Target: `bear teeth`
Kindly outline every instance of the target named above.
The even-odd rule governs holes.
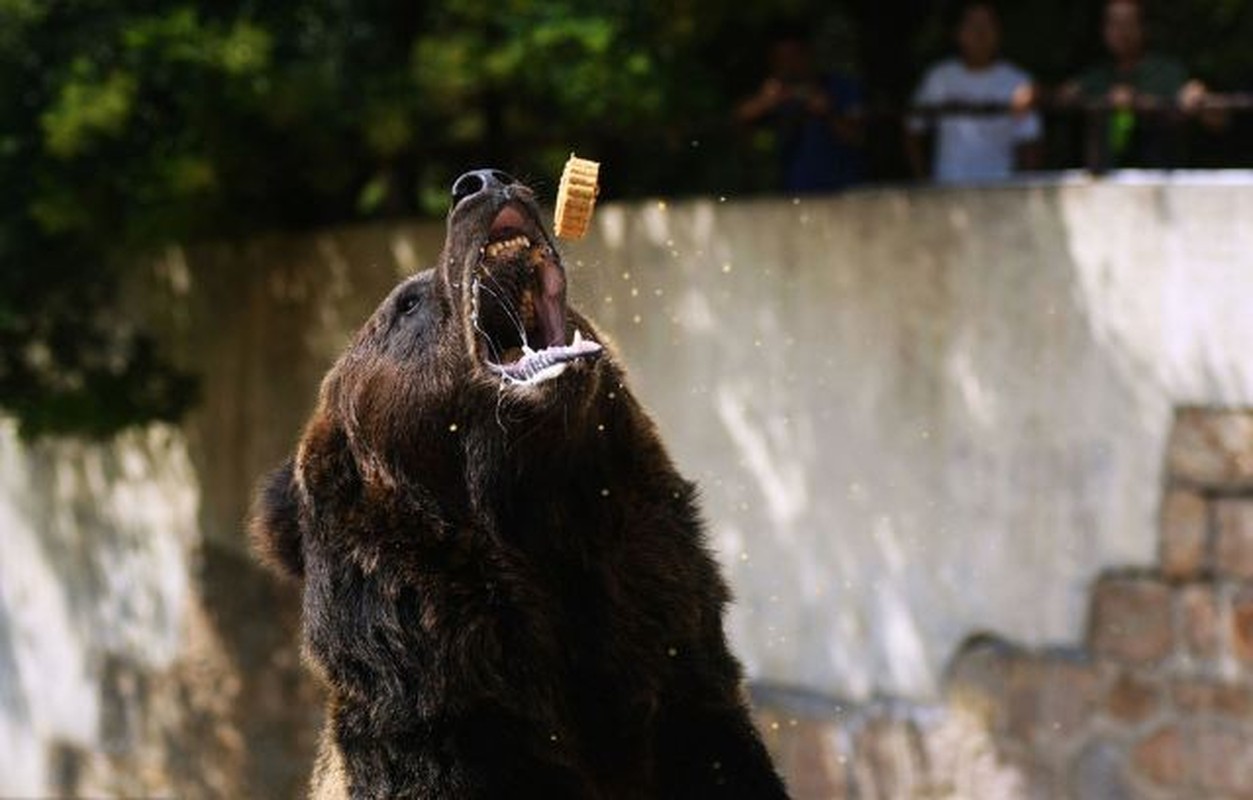
[[[523,355],[518,361],[504,365],[488,361],[487,366],[507,383],[518,385],[534,385],[558,376],[566,370],[570,362],[598,355],[603,349],[601,345],[584,337],[578,329],[569,345],[556,345],[536,351],[524,343],[521,348]]]
[[[531,246],[531,240],[525,235],[520,234],[509,239],[489,244],[485,247],[484,251],[487,256],[492,258],[496,258],[504,254],[511,254],[515,252]]]

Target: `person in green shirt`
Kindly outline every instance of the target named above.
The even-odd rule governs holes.
[[[1104,130],[1091,131],[1090,143],[1089,163],[1096,167],[1169,167],[1175,162],[1179,125],[1183,116],[1197,111],[1204,103],[1207,91],[1201,82],[1190,78],[1186,69],[1179,60],[1147,51],[1142,6],[1138,0],[1108,0],[1104,10],[1103,37],[1110,60],[1093,67],[1062,87],[1058,98],[1063,102],[1107,100],[1111,110],[1102,118]]]

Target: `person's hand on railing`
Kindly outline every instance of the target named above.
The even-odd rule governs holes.
[[[1026,83],[1017,87],[1012,93],[1009,106],[1012,114],[1019,119],[1023,118],[1033,110],[1039,101],[1039,92],[1037,86],[1033,83]]]
[[[1181,109],[1186,113],[1195,113],[1201,109],[1207,98],[1208,92],[1206,87],[1201,81],[1194,79],[1188,81],[1180,88],[1176,98]]]
[[[1138,95],[1133,87],[1123,84],[1112,86],[1107,95],[1107,99],[1111,108],[1115,110],[1129,110],[1139,107],[1145,103],[1152,103],[1155,98],[1145,95]]]
[[[752,124],[772,113],[791,97],[791,91],[784,82],[776,78],[767,78],[756,93],[741,103],[736,110],[736,117],[741,123]]]
[[[1212,131],[1219,132],[1226,129],[1229,119],[1229,107],[1238,107],[1238,102],[1232,102],[1214,94],[1199,80],[1194,79],[1187,82],[1179,91],[1177,101],[1184,113],[1195,116],[1204,127]]]

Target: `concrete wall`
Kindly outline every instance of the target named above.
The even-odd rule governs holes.
[[[1248,404],[1253,391],[1253,184],[1182,175],[1171,181],[1082,182],[976,190],[874,191],[796,202],[644,204],[599,212],[597,240],[571,249],[585,266],[573,279],[595,316],[613,331],[633,370],[634,385],[656,414],[680,464],[701,481],[718,544],[740,599],[732,619],[738,646],[756,676],[863,699],[874,692],[931,696],[945,661],[970,632],[990,629],[1029,643],[1075,639],[1082,627],[1088,583],[1104,564],[1151,563],[1165,439],[1176,404]]]
[[[1174,405],[1253,404],[1253,177],[1176,176],[960,190],[869,190],[821,200],[651,202],[599,209],[591,238],[566,248],[575,301],[613,335],[682,468],[702,484],[712,532],[737,594],[731,630],[753,677],[859,700],[879,692],[930,699],[957,644],[971,633],[990,629],[1028,645],[1080,639],[1089,582],[1104,565],[1152,563],[1165,441]],[[183,427],[129,435],[115,443],[19,445],[9,427],[0,431],[0,739],[25,767],[0,754],[0,793],[33,793],[51,785],[205,794],[187,770],[205,756],[178,750],[177,741],[208,742],[226,765],[219,787],[268,795],[289,792],[301,782],[317,701],[297,677],[291,644],[295,610],[291,596],[248,565],[239,524],[253,479],[287,452],[333,355],[400,274],[431,264],[443,234],[437,225],[388,225],[171,251],[128,301],[165,332],[175,354],[204,373],[204,403]]]

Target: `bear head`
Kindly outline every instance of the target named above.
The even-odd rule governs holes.
[[[473,475],[477,457],[508,438],[511,432],[558,424],[567,432],[578,428],[577,417],[589,413],[594,397],[614,368],[593,325],[566,304],[566,271],[531,190],[498,169],[467,172],[454,183],[445,243],[437,266],[401,282],[379,306],[323,380],[317,405],[294,455],[262,483],[249,527],[255,550],[278,572],[297,577],[303,576],[302,532],[321,511],[354,513],[365,497],[382,506],[400,496],[411,500],[404,513],[427,509],[433,526],[457,517],[456,507],[473,505],[476,486],[491,477]]]

